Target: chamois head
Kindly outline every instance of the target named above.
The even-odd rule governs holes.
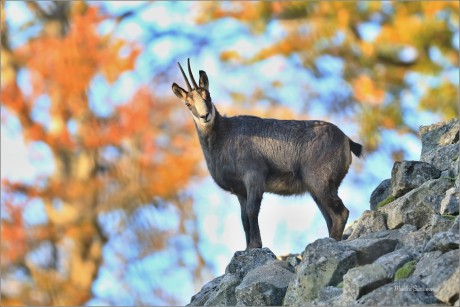
[[[215,108],[211,100],[210,94],[208,90],[209,86],[209,82],[206,73],[200,69],[199,74],[199,85],[197,85],[192,73],[190,65],[190,59],[188,59],[188,70],[194,88],[192,88],[180,64],[178,64],[187,85],[188,91],[182,88],[175,83],[172,84],[172,89],[175,95],[182,100],[189,109],[198,127],[205,127],[210,125],[213,123],[215,116]]]

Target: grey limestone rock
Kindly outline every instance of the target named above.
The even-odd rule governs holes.
[[[326,301],[330,299],[338,296],[342,294],[343,290],[343,289],[337,287],[331,286],[326,286],[319,291],[318,296],[318,301]]]
[[[366,211],[345,230],[342,242],[328,238],[320,239],[308,245],[300,256],[293,254],[278,258],[267,248],[253,249],[235,253],[223,275],[207,283],[191,300],[190,305],[218,306],[249,305],[342,306],[346,305],[389,306],[442,304],[460,306],[459,295],[459,216],[453,220],[452,215],[458,215],[459,203],[458,151],[460,120],[454,120],[448,123],[441,123],[421,128],[422,148],[421,161],[404,161],[395,163],[391,179],[384,180],[373,193],[370,200],[372,210],[380,202],[392,195],[395,199],[376,210]],[[398,281],[394,281],[396,272],[412,259],[415,269],[410,276],[398,273]]]
[[[378,209],[387,215],[387,227],[390,229],[398,228],[405,224],[410,224],[414,225],[419,229],[431,220],[431,215],[439,212],[441,201],[444,197],[447,190],[452,187],[453,182],[447,178],[441,178],[429,180],[417,188],[388,204]]]
[[[209,297],[203,305],[206,306],[232,306],[236,305],[235,288],[239,284],[241,280],[237,275],[231,274],[225,274],[219,283],[217,288],[209,294]],[[192,302],[189,304],[193,306],[198,306],[198,304],[192,304]]]
[[[459,141],[460,119],[453,119],[448,122],[439,122],[431,125],[425,126],[421,126],[419,130],[421,137],[422,147],[421,156],[434,149],[448,145],[458,143]]]
[[[447,171],[445,174],[448,176],[456,176],[458,173],[458,169],[455,164],[458,163],[459,147],[459,143],[456,144],[452,144],[442,147],[438,147],[422,155],[421,160],[422,161],[426,162],[431,164],[441,171]]]
[[[417,227],[413,225],[408,224],[404,224],[401,228],[395,229],[391,229],[379,231],[363,236],[362,239],[376,239],[385,238],[399,240],[403,239],[404,237],[413,232],[417,231]]]
[[[344,304],[342,300],[343,296],[341,293],[340,294],[329,299],[325,301],[322,301],[318,299],[314,300],[311,304],[313,306],[344,306]],[[340,289],[342,293],[342,291],[344,290]]]
[[[352,222],[344,229],[344,231],[342,236],[342,240],[347,240],[350,236],[354,230],[355,227],[357,223],[357,220],[356,220]]]
[[[373,264],[376,264],[382,266],[386,273],[388,277],[393,278],[396,271],[400,268],[407,262],[412,260],[416,258],[416,253],[411,250],[402,248],[394,251],[390,253],[384,255],[377,259]]]
[[[405,279],[395,282],[389,283],[363,296],[356,301],[355,305],[374,306],[400,306],[423,305],[432,304],[436,303],[436,299],[432,290],[427,285],[420,281],[413,279]]]
[[[459,216],[457,216],[454,221],[452,225],[449,230],[453,232],[459,233],[460,229],[459,228]]]
[[[267,262],[276,260],[276,257],[270,249],[266,248],[258,248],[242,251],[237,251],[232,258],[225,271],[226,275],[228,273],[235,274],[242,278],[251,270],[259,266],[263,265]]]
[[[438,250],[442,252],[445,252],[459,248],[459,234],[454,232],[448,231],[444,232],[436,233],[426,245],[424,251],[427,252]]]
[[[460,197],[460,192],[454,187],[447,190],[446,193],[445,197],[442,199],[440,207],[440,213],[443,214],[454,215],[458,215],[459,213]]]
[[[343,289],[341,288],[336,287],[332,286],[327,286],[319,290],[318,297],[318,298],[314,300],[311,304],[311,305],[316,306],[339,306],[343,305],[342,302],[342,297]]]
[[[387,229],[384,215],[382,212],[376,211],[366,210],[356,222],[354,223],[352,231],[350,235],[346,240],[352,240],[364,236],[368,234]]]
[[[440,301],[450,305],[454,305],[455,301],[458,301],[459,297],[460,287],[460,271],[458,266],[455,271],[448,279],[443,282],[436,288],[434,293],[436,298]]]
[[[291,254],[280,256],[277,257],[278,260],[281,260],[280,264],[281,263],[286,263],[287,267],[286,268],[291,271],[294,272],[295,272],[295,268],[299,265],[301,261],[300,254],[292,254],[291,252]]]
[[[398,244],[397,243],[396,249],[405,249],[413,251],[413,252],[418,254],[422,253],[424,249],[426,244],[431,238],[431,236],[427,227],[418,230],[410,233],[403,237],[401,239]]]
[[[439,178],[441,174],[440,170],[430,164],[425,162],[415,161],[400,161],[395,162],[392,170],[391,183],[391,192],[393,196],[397,198],[418,187],[427,181],[427,180]]]
[[[451,227],[452,226],[454,221],[451,220],[447,218],[441,216],[437,214],[433,214],[431,220],[431,227],[430,232],[431,230],[431,235],[433,235],[440,232],[448,231]]]
[[[224,276],[221,276],[216,278],[204,285],[200,291],[191,298],[190,306],[204,306],[210,297],[214,292],[218,291],[218,287],[223,277]]]
[[[412,276],[420,280],[431,288],[435,288],[450,277],[459,265],[459,250],[458,249],[450,251],[443,254],[439,251],[435,251],[424,253],[424,255],[417,264],[416,268]]]
[[[213,280],[205,285],[200,292],[193,296],[189,305],[194,306],[215,306],[220,305],[231,306],[236,305],[237,301],[235,293],[235,289],[242,281],[247,274],[257,268],[262,266],[267,263],[274,262],[281,262],[276,260],[276,256],[267,248],[260,249],[254,249],[243,251],[236,251],[226,269],[225,274]]]
[[[370,206],[371,210],[375,210],[377,206],[380,202],[384,200],[390,195],[391,195],[391,179],[387,179],[383,181],[382,181],[372,193],[370,199]]]
[[[286,269],[274,262],[269,262],[264,265],[256,268],[247,274],[239,285],[235,288],[235,292],[237,301],[237,305],[252,306],[261,306],[282,305],[283,300],[289,283],[294,274],[290,271]]]
[[[422,150],[420,160],[429,163],[433,165],[442,171],[448,171],[447,176],[458,176],[459,134],[460,122],[458,119],[454,119],[446,123],[442,122],[427,126],[420,127],[420,131],[422,143]]]
[[[283,305],[303,305],[310,304],[317,298],[319,289],[329,285],[337,285],[342,279],[344,274],[351,268],[357,266],[357,257],[356,252],[345,246],[337,243],[334,239],[328,238],[323,239],[319,239],[307,246],[302,256],[302,261],[295,276],[291,281],[287,290]]]
[[[391,281],[391,277],[387,273],[385,269],[382,265],[374,263],[354,268],[349,270],[345,275],[343,279],[343,296],[342,301],[345,305],[349,305],[362,296],[383,285]]]
[[[374,239],[365,238],[349,241],[342,241],[338,244],[345,246],[347,248],[356,252],[357,260],[359,265],[368,264],[372,262],[381,256],[390,252],[394,251],[398,241],[397,239],[387,238],[380,238]]]

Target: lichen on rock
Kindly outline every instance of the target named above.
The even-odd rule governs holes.
[[[417,262],[418,261],[413,260],[406,263],[406,264],[395,272],[394,279],[396,281],[400,280],[405,279],[411,276],[415,270]]]

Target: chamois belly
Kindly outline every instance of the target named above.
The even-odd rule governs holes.
[[[215,172],[215,168],[209,169],[212,177],[219,187],[228,192],[239,195],[246,195],[246,188],[243,181],[241,177],[236,174],[232,168],[225,166],[222,168],[220,173]]]
[[[289,172],[290,173],[285,173],[273,175],[268,177],[265,183],[265,192],[281,195],[297,195],[305,193],[307,191],[301,179],[293,173]]]

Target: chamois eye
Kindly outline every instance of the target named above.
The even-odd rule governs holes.
[[[187,102],[185,103],[188,108],[189,106],[190,108],[191,104]]]

